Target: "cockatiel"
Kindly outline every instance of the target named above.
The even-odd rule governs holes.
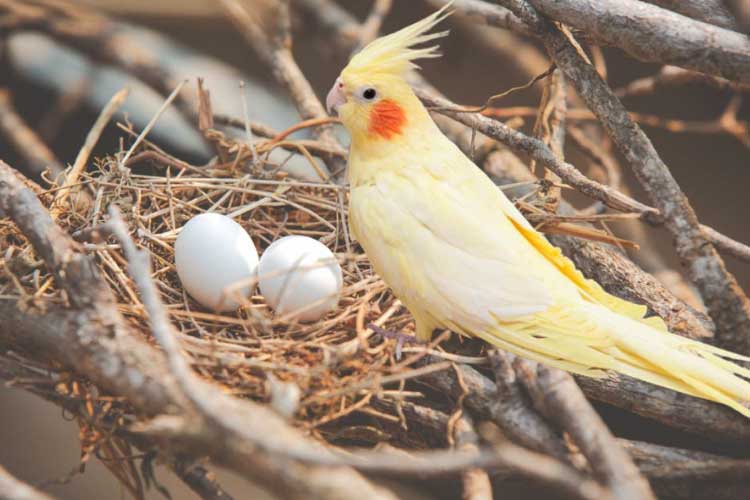
[[[351,137],[349,164],[351,230],[376,269],[415,318],[417,340],[428,341],[434,329],[443,327],[467,336],[473,336],[522,357],[585,376],[600,377],[614,371],[687,394],[722,403],[749,417],[750,393],[750,371],[729,361],[749,358],[669,333],[660,317],[644,318],[646,308],[609,295],[596,282],[586,279],[563,254],[531,226],[497,186],[440,131],[406,81],[408,73],[416,68],[415,59],[438,57],[437,47],[415,47],[448,34],[428,32],[448,14],[443,9],[393,34],[375,40],[351,58],[327,96],[327,107],[338,114]]]

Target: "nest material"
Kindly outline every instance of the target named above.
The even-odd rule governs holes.
[[[88,253],[95,255],[103,275],[113,290],[124,317],[146,338],[151,340],[150,323],[127,271],[127,262],[114,238],[97,241],[96,228],[106,221],[106,208],[113,203],[121,208],[136,243],[151,252],[154,279],[194,369],[204,377],[214,381],[236,396],[287,406],[291,403],[280,400],[298,392],[300,402],[292,401],[294,423],[315,432],[354,413],[377,415],[379,421],[405,422],[397,410],[392,416],[373,406],[373,396],[397,403],[409,397],[422,397],[419,392],[405,391],[402,382],[417,373],[408,365],[428,352],[452,359],[457,356],[421,347],[406,348],[404,360],[395,360],[393,344],[366,328],[371,322],[390,330],[413,331],[412,317],[374,273],[361,250],[348,234],[344,188],[332,183],[319,185],[294,181],[281,175],[245,174],[226,166],[199,170],[152,164],[151,168],[123,169],[113,157],[98,161],[95,171],[82,175],[80,185],[92,195],[87,208],[57,207],[60,225],[78,238]],[[260,295],[252,295],[236,312],[219,314],[207,310],[191,299],[182,288],[174,266],[173,244],[180,228],[194,215],[210,211],[230,215],[247,230],[261,253],[272,241],[289,234],[307,235],[323,242],[334,252],[343,269],[344,287],[338,307],[318,322],[305,324],[292,322],[276,317]],[[67,300],[28,243],[11,222],[0,222],[6,265],[0,268],[0,293],[42,307],[46,303],[67,304]],[[42,198],[49,208],[56,190],[52,189]],[[292,392],[281,390],[290,384],[297,387]],[[383,383],[388,383],[394,390],[383,390]]]

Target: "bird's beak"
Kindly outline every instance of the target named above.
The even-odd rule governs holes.
[[[326,107],[329,114],[338,114],[338,108],[342,105],[346,103],[346,97],[343,90],[343,84],[340,78],[338,78],[329,92],[326,99]]]

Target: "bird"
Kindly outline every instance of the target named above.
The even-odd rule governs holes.
[[[417,60],[441,57],[437,45],[428,43],[447,35],[448,31],[430,32],[451,13],[446,7],[413,24],[375,40],[353,55],[334,83],[325,101],[330,114],[337,114],[350,136],[348,167],[350,232],[366,253],[374,269],[414,317],[416,340],[427,343],[437,328],[480,339],[497,348],[543,364],[588,377],[605,377],[618,373],[679,392],[723,404],[750,418],[750,371],[737,363],[750,358],[671,333],[659,316],[646,317],[647,308],[607,293],[598,283],[585,277],[568,258],[525,219],[510,199],[440,130],[408,82],[410,73],[418,69]]]

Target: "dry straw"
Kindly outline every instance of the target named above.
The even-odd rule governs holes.
[[[206,168],[190,167],[145,143],[123,167],[116,156],[95,160],[95,168],[80,173],[76,183],[65,188],[88,192],[93,202],[84,208],[58,204],[58,222],[81,242],[88,253],[95,255],[104,277],[116,295],[120,311],[144,337],[151,339],[151,331],[142,302],[127,271],[127,262],[117,241],[101,232],[110,204],[119,206],[137,246],[150,251],[154,279],[194,371],[238,396],[271,403],[277,382],[291,383],[299,389],[300,401],[293,418],[301,426],[311,429],[333,424],[350,414],[374,412],[369,403],[386,381],[389,389],[403,388],[398,383],[420,373],[407,365],[417,357],[442,353],[434,348],[408,348],[406,358],[400,362],[394,358],[392,344],[366,327],[370,324],[409,332],[413,327],[411,317],[374,273],[359,247],[347,240],[340,184],[296,182],[270,163],[248,161],[252,152],[242,144],[223,137],[218,143],[229,161]],[[305,235],[320,240],[334,252],[343,269],[344,287],[338,308],[316,323],[300,324],[276,317],[259,294],[248,297],[236,312],[218,314],[202,308],[183,291],[174,267],[173,245],[180,228],[192,217],[205,211],[230,215],[249,232],[260,252],[276,239],[291,234]],[[0,270],[0,296],[13,299],[65,304],[67,299],[14,225],[4,220],[0,228],[6,263]],[[258,142],[256,150],[263,159],[272,147],[305,148],[292,140]],[[395,401],[422,395],[418,392],[390,391],[381,397]],[[50,204],[60,187],[54,186],[40,198]]]

